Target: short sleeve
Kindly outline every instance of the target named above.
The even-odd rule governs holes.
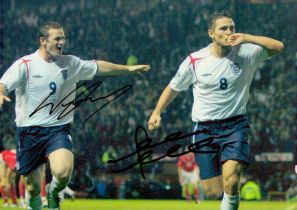
[[[269,59],[268,51],[264,47],[257,45],[249,43],[246,43],[241,45],[239,55],[245,58],[249,61],[249,63],[255,66],[257,66],[262,63],[266,60]]]
[[[26,79],[27,72],[28,70],[27,63],[22,60],[18,60],[9,67],[0,80],[0,83],[4,84],[8,92],[15,90],[17,88],[21,87],[21,86]]]
[[[187,57],[181,64],[176,74],[170,82],[170,86],[173,90],[178,91],[178,92],[187,90],[189,87],[194,81],[194,73],[192,68],[191,67],[191,61],[189,57]]]
[[[76,81],[85,80],[91,80],[95,76],[97,69],[97,64],[95,60],[83,60],[75,56],[70,56],[72,55],[68,56],[68,59],[70,59],[72,75]]]

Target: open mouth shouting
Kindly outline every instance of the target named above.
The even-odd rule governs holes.
[[[62,54],[63,46],[61,45],[57,45],[57,47],[56,47],[58,51],[59,54]]]

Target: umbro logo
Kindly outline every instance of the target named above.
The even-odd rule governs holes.
[[[209,73],[204,73],[206,74],[202,74],[201,76],[206,77],[212,75]]]
[[[43,76],[41,75],[33,75],[33,78],[38,78],[36,79],[43,78]]]

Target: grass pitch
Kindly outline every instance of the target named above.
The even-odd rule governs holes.
[[[66,200],[61,203],[61,210],[220,210],[220,201],[203,201],[199,204],[195,204],[194,202],[188,203],[184,200],[114,200],[98,199],[94,200],[88,199],[77,199],[74,201]],[[241,202],[239,210],[297,210],[297,203],[292,202],[278,201],[259,201],[257,202]],[[15,210],[21,208],[2,207],[2,200],[0,210],[4,209]]]

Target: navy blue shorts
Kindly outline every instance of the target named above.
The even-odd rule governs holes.
[[[242,115],[240,116],[232,117],[227,119],[194,123],[194,131],[196,134],[192,136],[192,141],[195,145],[199,145],[199,141],[201,143],[195,154],[196,161],[200,168],[200,176],[202,180],[207,179],[221,175],[222,171],[222,163],[228,160],[238,160],[248,164],[249,162],[250,145],[248,139],[249,129],[249,123],[247,117]],[[201,152],[198,151],[205,151],[205,153]]]
[[[32,126],[26,127],[17,127],[17,136],[16,140],[17,146],[17,163],[16,167],[18,171],[21,175],[25,175],[30,173],[41,165],[45,163],[49,154],[57,149],[64,148],[72,151],[72,141],[70,135],[70,131],[71,127],[69,123],[65,125],[49,127]]]

